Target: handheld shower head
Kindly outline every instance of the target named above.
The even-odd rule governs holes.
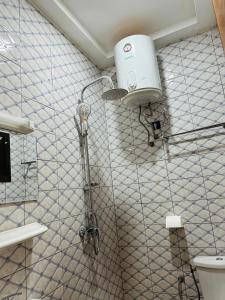
[[[90,115],[91,109],[89,105],[87,103],[81,102],[82,103],[78,104],[77,108],[77,112],[80,118],[81,129],[81,133],[83,134],[87,131],[88,127],[88,125],[87,123],[89,115]]]

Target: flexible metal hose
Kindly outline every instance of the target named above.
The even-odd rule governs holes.
[[[192,266],[191,264],[190,267],[190,268],[193,279],[195,284],[198,296],[198,300],[200,300],[200,292],[197,282],[196,278],[194,273],[195,271]]]

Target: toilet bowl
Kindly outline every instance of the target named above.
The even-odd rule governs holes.
[[[193,265],[195,265],[199,276],[199,279],[203,295],[205,300],[224,300],[225,298],[225,256],[198,256],[193,259]]]

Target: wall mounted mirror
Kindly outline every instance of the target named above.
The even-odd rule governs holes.
[[[15,202],[32,201],[37,200],[38,190],[37,163],[37,147],[36,138],[29,135],[24,135],[8,132],[0,132],[0,204],[10,203]]]

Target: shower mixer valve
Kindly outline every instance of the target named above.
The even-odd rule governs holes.
[[[86,239],[87,241],[92,240],[94,249],[96,256],[99,252],[99,245],[100,235],[99,228],[97,220],[97,217],[95,212],[92,211],[86,214],[87,225],[85,226],[81,226],[79,231],[79,235],[82,243],[84,243]]]

